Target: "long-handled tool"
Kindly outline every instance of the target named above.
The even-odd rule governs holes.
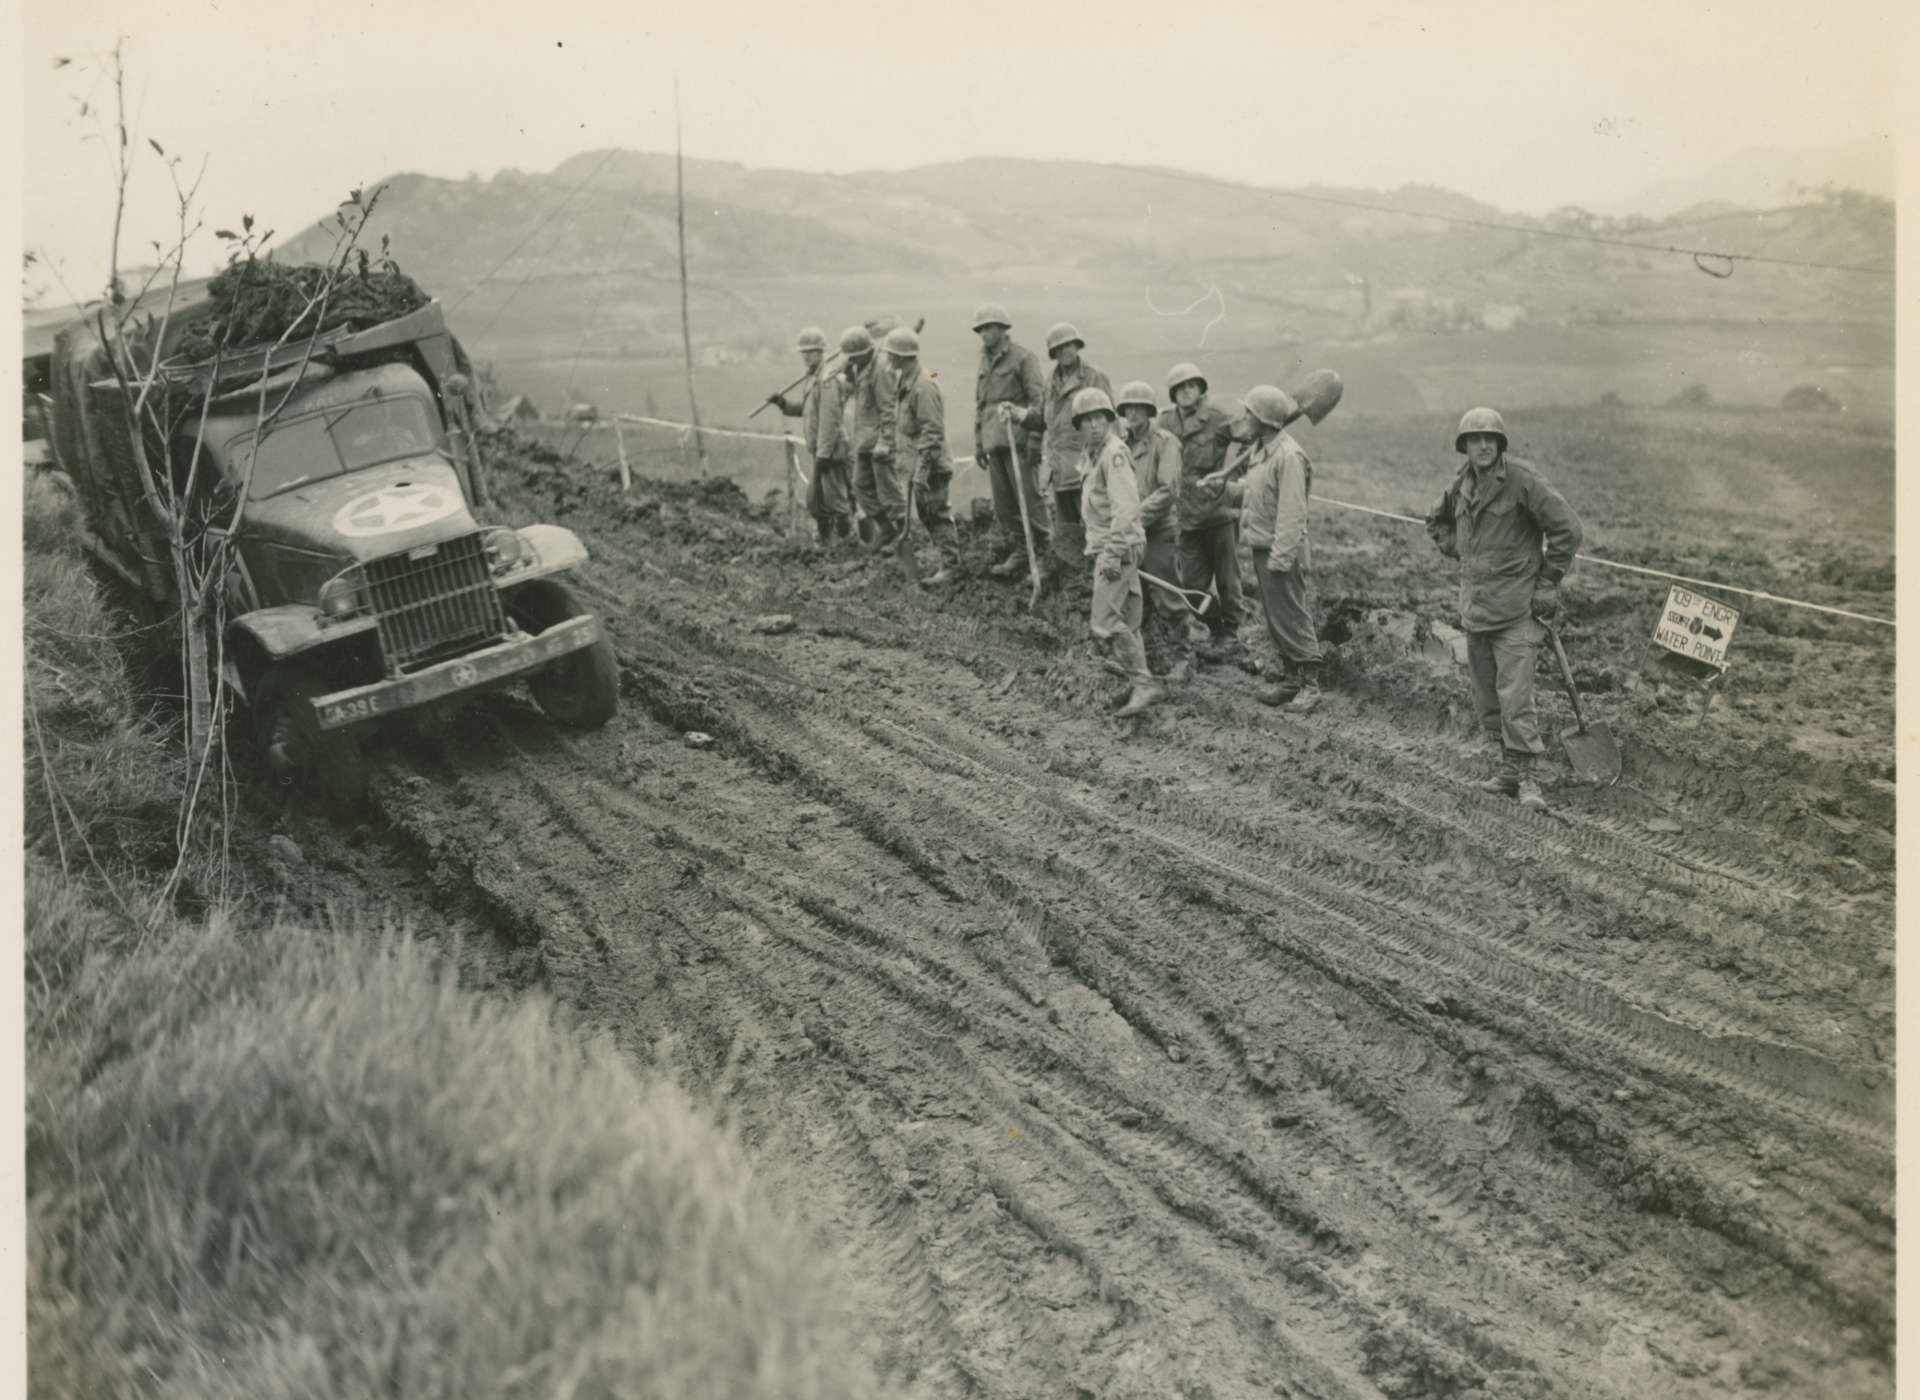
[[[1329,369],[1313,371],[1290,392],[1299,410],[1285,421],[1290,424],[1304,417],[1313,425],[1318,425],[1337,407],[1343,397],[1344,385],[1338,373]],[[1226,465],[1201,479],[1202,484],[1213,484],[1238,475],[1246,460],[1246,451],[1237,447],[1229,455]]]
[[[1014,486],[1022,521],[1024,541],[1029,564],[1031,588],[1028,612],[1034,611],[1043,587],[1043,578],[1037,559],[1029,510],[1026,499],[1026,484],[1023,468],[1018,454],[1015,431],[1011,422],[1011,412],[1003,412],[1002,419],[1006,425],[1010,458],[1015,479]]]
[[[1543,623],[1561,672],[1575,714],[1577,729],[1572,733],[1562,731],[1560,736],[1574,773],[1583,780],[1609,786],[1618,780],[1622,772],[1622,757],[1606,723],[1597,721],[1590,725],[1585,721],[1569,661],[1556,628],[1548,623]]]
[[[827,357],[814,369],[810,369],[801,376],[757,407],[748,416],[748,422],[756,417],[768,407],[772,406],[773,396],[784,400],[786,395],[802,385],[817,374],[822,373],[836,360],[841,357],[838,351]]]
[[[1208,591],[1186,589],[1158,577],[1143,570],[1137,570],[1139,578],[1171,594],[1196,618],[1204,618],[1207,608],[1215,602],[1214,596]],[[1197,604],[1190,600],[1198,598]]]

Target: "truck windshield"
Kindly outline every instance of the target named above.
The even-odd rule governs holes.
[[[231,457],[236,471],[245,473],[249,455],[254,455],[250,499],[260,500],[298,485],[432,450],[436,439],[424,402],[415,396],[365,401],[325,410],[275,425],[255,448],[251,434],[236,443]]]

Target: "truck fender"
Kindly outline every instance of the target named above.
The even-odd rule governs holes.
[[[589,554],[571,529],[550,524],[534,524],[519,528],[517,532],[535,551],[537,562],[526,571],[510,576],[508,584],[570,570],[587,560]]]
[[[261,609],[246,614],[232,623],[233,629],[253,640],[269,659],[277,661],[304,652],[324,643],[331,643],[373,628],[377,625],[372,617],[357,618],[321,627],[319,610],[313,606],[293,604]]]

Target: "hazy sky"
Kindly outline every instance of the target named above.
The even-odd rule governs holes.
[[[111,110],[103,54],[124,34],[136,131],[208,170],[201,190],[210,228],[249,213],[291,235],[354,186],[403,169],[447,176],[547,169],[584,148],[672,149],[674,77],[679,77],[688,154],[818,171],[887,168],[982,154],[1032,155],[1177,165],[1261,183],[1441,184],[1521,212],[1610,201],[1757,147],[1811,148],[1885,134],[1894,128],[1894,7],[1889,0],[1721,4],[1664,0],[1343,0],[1339,5],[1150,4],[742,4],[713,0],[615,6],[580,0],[388,0],[382,4],[302,0],[71,0],[23,15],[25,235],[85,294],[103,284],[111,216],[111,152],[78,102]],[[171,196],[158,162],[142,144],[122,260],[136,263],[170,227]]]

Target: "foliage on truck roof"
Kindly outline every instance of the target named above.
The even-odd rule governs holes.
[[[331,268],[321,263],[283,264],[269,260],[247,259],[235,262],[214,277],[208,287],[212,310],[185,330],[175,354],[192,360],[211,358],[224,343],[229,350],[277,341],[325,285]],[[300,336],[337,329],[360,329],[397,318],[428,304],[428,295],[389,258],[373,260],[363,251],[333,287],[316,327],[311,317],[299,326]]]

